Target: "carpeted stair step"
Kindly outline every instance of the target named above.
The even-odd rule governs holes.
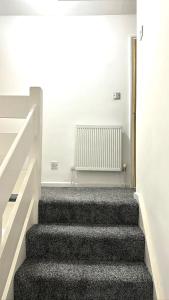
[[[43,189],[43,193],[42,198],[39,202],[39,223],[44,224],[52,223],[63,224],[95,225],[137,225],[138,221],[139,209],[138,204],[133,198],[133,190],[125,188],[123,192],[122,189],[80,188],[59,188],[51,189],[45,188],[47,189]]]
[[[115,188],[111,189],[95,188],[44,188],[42,191],[42,198],[39,203],[39,224],[34,226],[27,232],[26,243],[27,258],[15,274],[14,283],[14,299],[17,300],[153,300],[153,286],[152,279],[144,263],[144,248],[145,244],[144,235],[138,226],[138,221],[139,209],[138,204],[133,198],[133,189],[121,189]]]
[[[96,265],[74,264],[59,264],[52,260],[33,260],[27,259],[17,272],[14,279],[15,293],[14,300],[153,300],[153,286],[151,277],[144,263],[115,263],[111,265]]]
[[[55,258],[58,261],[83,261],[94,262],[127,261],[144,261],[144,249],[145,245],[144,234],[138,226],[125,226],[103,227],[98,226],[96,227],[83,226],[49,225],[34,225],[27,233],[26,243],[27,257]]]

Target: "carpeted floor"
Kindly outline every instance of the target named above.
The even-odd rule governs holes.
[[[138,217],[139,211],[137,202],[133,198],[133,194],[134,190],[130,189],[110,188],[42,188],[42,197],[39,203],[39,224],[35,225],[27,232],[26,241],[26,250],[27,258],[23,264],[16,273],[14,281],[14,288],[15,300],[132,300],[153,300],[153,286],[152,279],[144,263],[144,255],[145,241],[144,234],[138,226]]]

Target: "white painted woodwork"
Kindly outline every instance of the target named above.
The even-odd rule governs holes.
[[[30,151],[34,137],[33,128],[33,119],[35,111],[35,107],[33,107],[31,111],[28,115],[28,116],[24,125],[19,132],[14,141],[12,145],[2,163],[0,169],[0,189],[1,193],[0,210],[0,216],[2,216],[5,207],[12,192],[14,185],[15,184],[26,158]]]
[[[27,96],[0,96],[0,117],[3,118],[25,118],[27,115],[27,113],[30,109],[32,103],[29,101],[29,97]]]
[[[13,300],[13,277],[17,267],[20,265],[25,257],[25,245],[24,241],[27,227],[32,224],[37,222],[38,208],[38,201],[40,197],[41,167],[41,146],[42,124],[42,92],[40,88],[30,88],[30,96],[23,97],[21,96],[0,96],[0,108],[0,117],[21,118],[25,119],[22,126],[14,139],[3,160],[0,166],[0,191],[1,195],[0,208],[0,235],[1,239],[0,248],[0,299],[7,300]],[[7,217],[8,200],[17,183],[18,197],[16,202],[13,206],[10,214],[10,218]],[[2,219],[6,221],[3,224],[3,237],[2,234]]]
[[[6,283],[15,253],[22,229],[27,213],[31,199],[30,196],[32,193],[33,189],[34,169],[35,161],[33,161],[29,167],[27,174],[23,183],[22,190],[19,196],[15,205],[15,214],[13,214],[13,217],[9,223],[4,234],[4,238],[2,240],[0,252],[0,283],[1,281],[0,290],[0,295],[2,295],[4,286],[6,285]],[[8,259],[6,259],[6,258],[8,252]]]

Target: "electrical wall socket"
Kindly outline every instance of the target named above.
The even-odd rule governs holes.
[[[114,93],[113,94],[113,100],[120,100],[121,98],[121,93],[120,92],[116,92]]]
[[[56,161],[52,161],[51,163],[50,161],[51,170],[57,170],[59,165],[60,164]]]

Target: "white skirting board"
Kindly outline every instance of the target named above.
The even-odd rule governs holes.
[[[134,196],[135,200],[138,202],[139,206],[139,225],[143,231],[145,235],[146,240],[145,241],[145,262],[153,278],[154,286],[154,295],[153,299],[156,300],[163,300],[158,296],[161,295],[160,288],[160,278],[158,270],[156,263],[154,248],[152,243],[151,234],[149,222],[145,205],[144,200],[141,194],[136,192],[135,191]]]
[[[44,187],[104,187],[102,188],[106,187],[110,187],[111,188],[116,187],[120,187],[122,188],[127,187],[127,188],[131,186],[123,184],[118,185],[108,184],[94,183],[90,184],[74,183],[73,184],[70,182],[41,182],[41,186]]]

